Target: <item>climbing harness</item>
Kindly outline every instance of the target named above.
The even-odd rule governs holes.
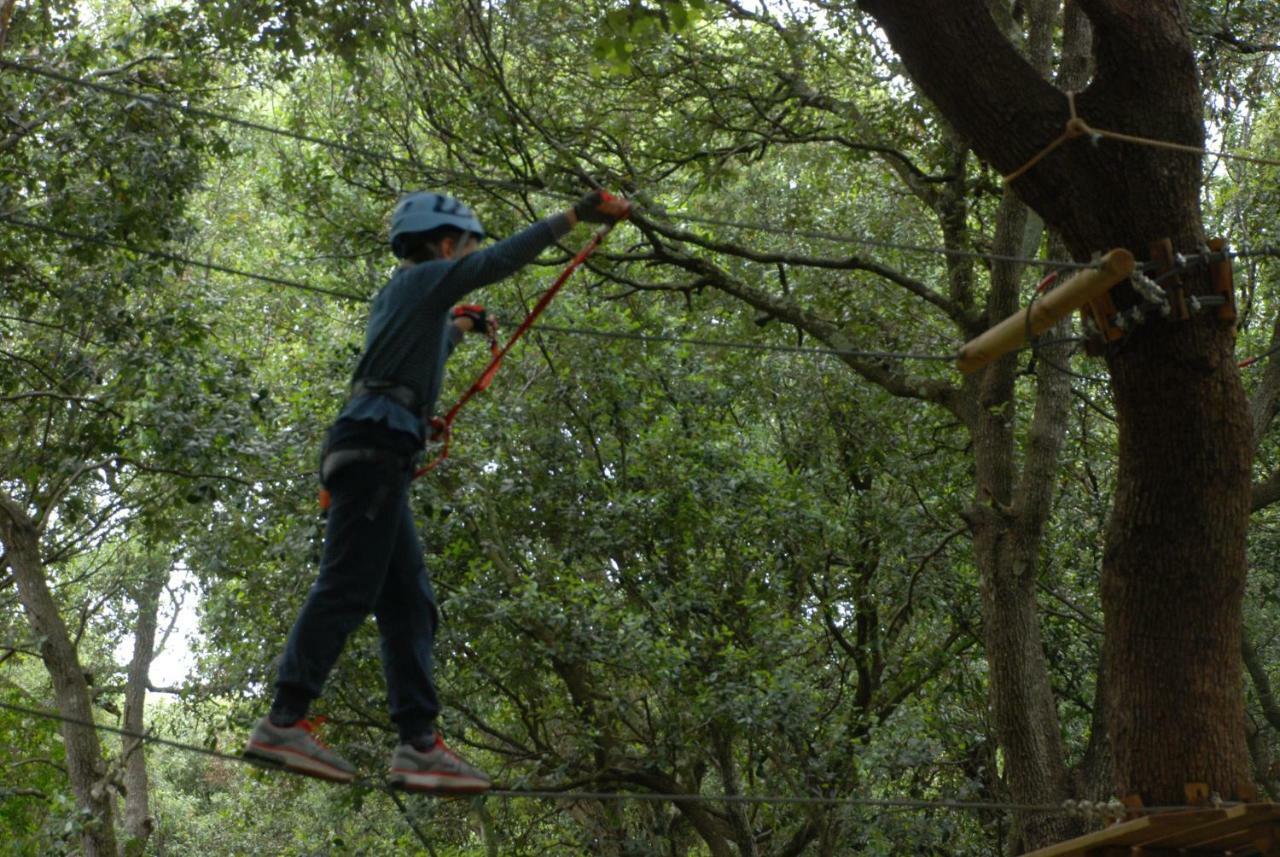
[[[359,379],[352,382],[349,398],[353,399],[364,395],[377,394],[390,398],[411,412],[418,413],[421,409],[417,395],[410,387],[391,380],[377,379]]]
[[[413,473],[415,479],[433,470],[449,457],[453,424],[459,412],[472,397],[488,388],[507,354],[518,340],[522,338],[555,297],[569,278],[599,246],[615,225],[611,223],[601,226],[587,243],[568,264],[516,329],[503,347],[498,349],[496,345],[496,334],[491,346],[493,355],[489,364],[443,417],[436,417],[431,420],[432,440],[439,442],[441,447],[437,457]]]
[[[383,449],[373,448],[347,448],[334,450],[324,449],[321,454],[320,475],[321,486],[318,504],[326,512],[331,504],[331,495],[326,485],[332,475],[350,464],[367,463],[385,465],[407,470],[413,466],[412,458]],[[416,392],[409,386],[387,379],[358,379],[351,384],[350,398],[374,394],[388,397],[413,413],[421,413],[423,409]],[[454,307],[453,318],[466,317],[472,321],[478,331],[482,330],[488,341],[491,353],[496,356],[498,352],[496,320],[490,320],[482,305],[467,304]],[[422,414],[432,428],[432,440],[436,439],[437,419]]]

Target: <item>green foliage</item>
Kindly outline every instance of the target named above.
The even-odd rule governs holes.
[[[613,9],[605,14],[602,34],[598,36],[593,48],[595,58],[606,64],[614,72],[628,74],[633,70],[632,58],[636,51],[656,45],[663,37],[685,32],[710,10],[706,0],[660,0],[656,5],[630,1],[625,7]]]
[[[108,80],[387,153],[384,160],[312,146],[14,73],[0,79],[14,142],[1,141],[0,208],[44,224],[372,296],[390,271],[385,214],[402,189],[445,186],[472,202],[499,236],[557,208],[595,179],[644,201],[647,221],[619,228],[548,314],[548,324],[777,346],[829,344],[746,305],[762,294],[856,348],[949,353],[964,330],[883,270],[939,291],[969,275],[978,316],[987,287],[982,267],[884,248],[849,248],[816,233],[986,250],[1000,195],[988,172],[961,151],[855,12],[839,9],[750,10],[702,3],[323,3],[282,2],[19,7],[9,46],[82,75],[112,67]],[[421,533],[445,617],[438,648],[446,736],[508,787],[999,801],[1009,794],[988,705],[980,579],[962,516],[974,500],[972,439],[946,410],[894,392],[892,383],[949,381],[943,365],[893,364],[889,381],[870,384],[838,358],[534,332],[459,420],[452,463],[415,486]],[[314,508],[314,454],[359,353],[364,306],[154,260],[142,254],[5,226],[0,232],[0,488],[33,510],[51,502],[46,572],[93,681],[99,717],[115,725],[141,582],[161,568],[182,567],[201,590],[196,665],[178,701],[150,705],[148,719],[161,735],[232,753],[266,704],[276,655],[314,575],[322,528]],[[151,853],[405,854],[424,847],[395,804],[380,792],[333,788],[154,746]],[[1102,385],[1078,383],[1035,581],[1069,762],[1091,747],[1101,620],[1095,608],[1115,438]],[[730,805],[492,801],[408,804],[436,854],[700,854],[743,851]],[[743,815],[761,854],[996,854],[1009,830],[1004,814],[756,805]],[[51,724],[0,712],[0,764],[17,775],[0,790],[0,832],[22,854],[70,853],[81,819],[59,768],[61,743]],[[393,743],[373,622],[354,635],[320,705],[335,747],[373,774]],[[0,577],[0,699],[41,705],[51,694],[11,585]],[[1211,180],[1208,212],[1226,230],[1265,237],[1278,207],[1273,176],[1243,169]],[[1249,121],[1222,121],[1226,139],[1263,151],[1275,139],[1276,117],[1262,96],[1273,67],[1211,66]],[[1276,576],[1269,511],[1254,531],[1250,628],[1269,662],[1275,652]],[[561,251],[481,296],[510,329],[565,260]],[[1241,345],[1261,350],[1274,312],[1274,266],[1254,265]],[[1001,410],[1025,450],[1035,381],[1029,370]],[[448,406],[488,358],[475,346],[455,354],[441,405]],[[751,232],[681,219],[680,212],[768,225],[777,232]],[[1256,698],[1258,747],[1275,743]],[[930,199],[959,194],[942,222]],[[1278,450],[1267,440],[1258,473],[1270,472]],[[708,287],[712,267],[742,293]]]

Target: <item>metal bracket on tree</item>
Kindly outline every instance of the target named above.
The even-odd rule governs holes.
[[[1233,325],[1237,317],[1233,284],[1232,257],[1223,238],[1215,238],[1202,247],[1201,253],[1188,257],[1173,252],[1171,240],[1165,238],[1150,244],[1151,261],[1131,275],[1134,287],[1149,304],[1160,304],[1160,315],[1176,320],[1187,320],[1204,308],[1218,306],[1217,318]],[[1109,344],[1123,338],[1132,327],[1145,321],[1151,313],[1136,306],[1125,312],[1118,311],[1109,291],[1089,302],[1081,311],[1083,324],[1090,334],[1085,351],[1091,356],[1101,356]],[[1187,294],[1181,273],[1191,265],[1208,264],[1214,294],[1197,296]]]

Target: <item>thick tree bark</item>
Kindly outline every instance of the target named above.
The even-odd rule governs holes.
[[[1182,803],[1184,782],[1205,782],[1223,796],[1237,796],[1251,781],[1244,731],[1241,652],[1246,529],[1249,510],[1249,422],[1228,339],[1208,325],[1151,337],[1143,353],[1111,362],[1121,429],[1119,473],[1104,566],[1103,590],[1107,639],[1107,672],[1113,688],[1111,730],[1121,794],[1137,793],[1147,802]]]
[[[5,45],[10,28],[12,14],[16,5],[16,0],[0,0],[0,53],[2,53]]]
[[[154,560],[148,559],[148,574],[141,584],[135,598],[138,613],[135,627],[134,646],[126,683],[123,728],[129,732],[142,734],[145,730],[144,710],[146,694],[149,684],[149,670],[154,657],[160,595],[169,578],[168,567],[154,565]],[[153,826],[149,810],[149,786],[144,745],[140,739],[125,737],[122,741],[122,756],[125,761],[124,778],[125,796],[124,828],[126,840],[122,853],[128,857],[143,854]]]
[[[32,628],[40,642],[40,654],[52,682],[57,711],[65,717],[83,722],[92,721],[91,696],[72,641],[47,584],[39,547],[39,532],[36,525],[17,503],[0,492],[0,540],[17,583],[19,597]],[[107,787],[100,743],[95,729],[64,722],[61,729],[64,742],[68,777],[79,808],[89,811],[89,820],[81,831],[80,842],[84,857],[117,857],[111,800]]]
[[[1107,539],[1103,589],[1111,730],[1119,794],[1137,794],[1148,804],[1183,803],[1186,782],[1206,782],[1222,796],[1236,795],[1250,780],[1244,725],[1240,639],[1249,497],[1250,427],[1245,398],[1232,354],[1232,331],[1207,313],[1185,321],[1150,321],[1108,353],[1120,434],[1117,491]],[[1069,116],[1067,98],[1021,59],[978,0],[861,0],[885,30],[918,85],[982,157],[1006,174],[1015,170],[1061,133]],[[1150,243],[1168,237],[1179,251],[1194,251],[1203,239],[1199,207],[1200,159],[1191,155],[1129,144],[1075,140],[1059,148],[1013,184],[1017,192],[1060,234],[1077,259],[1118,246],[1146,259]],[[1074,99],[1079,114],[1094,126],[1197,146],[1204,139],[1201,97],[1181,5],[1177,1],[1080,0],[1094,26],[1097,73],[1090,87]],[[1191,277],[1191,292],[1207,292],[1205,277]]]
[[[1008,358],[996,362],[970,383],[979,386],[966,419],[973,438],[977,497],[969,516],[976,562],[981,572],[986,655],[989,667],[991,706],[1006,762],[1006,777],[1015,802],[1040,805],[1060,802],[1071,795],[1054,693],[1043,644],[1036,594],[1040,541],[1054,491],[1055,473],[1065,428],[1069,389],[1066,376],[1047,365],[1042,365],[1022,473],[1018,472],[1015,453],[1016,398],[1014,390],[1016,359]],[[1068,817],[1029,813],[1016,819],[1011,844],[1014,851],[1030,849],[1077,834],[1079,826]],[[997,252],[1022,255],[1027,218],[1026,207],[1008,194],[1001,207],[996,242]],[[997,265],[992,276],[991,316],[998,318],[1013,312],[1018,300],[1018,269],[1009,265]],[[1066,357],[1055,354],[1055,364]]]
[[[1051,507],[1070,394],[1069,377],[1056,368],[1069,357],[1063,347],[1046,346],[1039,368],[1034,408],[1019,470],[1015,431],[1018,400],[1015,390],[1016,358],[999,360],[967,383],[964,416],[972,437],[977,492],[969,520],[973,534],[975,560],[981,572],[986,657],[989,665],[991,707],[1005,759],[1006,780],[1015,802],[1040,805],[1057,803],[1072,795],[1071,779],[1066,767],[1056,701],[1043,644],[1036,593],[1041,539]],[[1027,207],[1007,190],[997,215],[994,252],[1017,256],[1029,255],[1039,243],[1040,225],[1030,225]],[[1017,854],[1080,833],[1079,823],[1069,817],[1026,813],[1015,818],[1009,846]],[[1039,74],[1048,75],[1057,3],[1041,1],[1028,7],[1030,29],[1026,54]],[[1022,266],[1002,262],[993,266],[986,316],[992,319],[1005,318],[1019,307]],[[1064,52],[1063,64],[1079,59],[1080,50]],[[1053,331],[1047,339],[1061,338],[1061,331]],[[1066,76],[1079,76],[1067,68]]]
[[[739,796],[742,792],[733,747],[732,730],[720,724],[712,726],[711,735],[712,749],[726,794]],[[740,803],[728,803],[725,808],[737,847],[738,857],[759,857],[759,852],[752,823],[744,805]]]

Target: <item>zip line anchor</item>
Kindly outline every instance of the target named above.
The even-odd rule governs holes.
[[[1036,337],[1073,311],[1105,295],[1109,289],[1129,276],[1135,266],[1135,259],[1128,250],[1117,248],[1103,256],[1098,267],[1079,272],[1034,302],[1030,307],[1016,312],[965,344],[956,354],[957,367],[963,374],[969,374],[1025,344],[1029,334]]]

